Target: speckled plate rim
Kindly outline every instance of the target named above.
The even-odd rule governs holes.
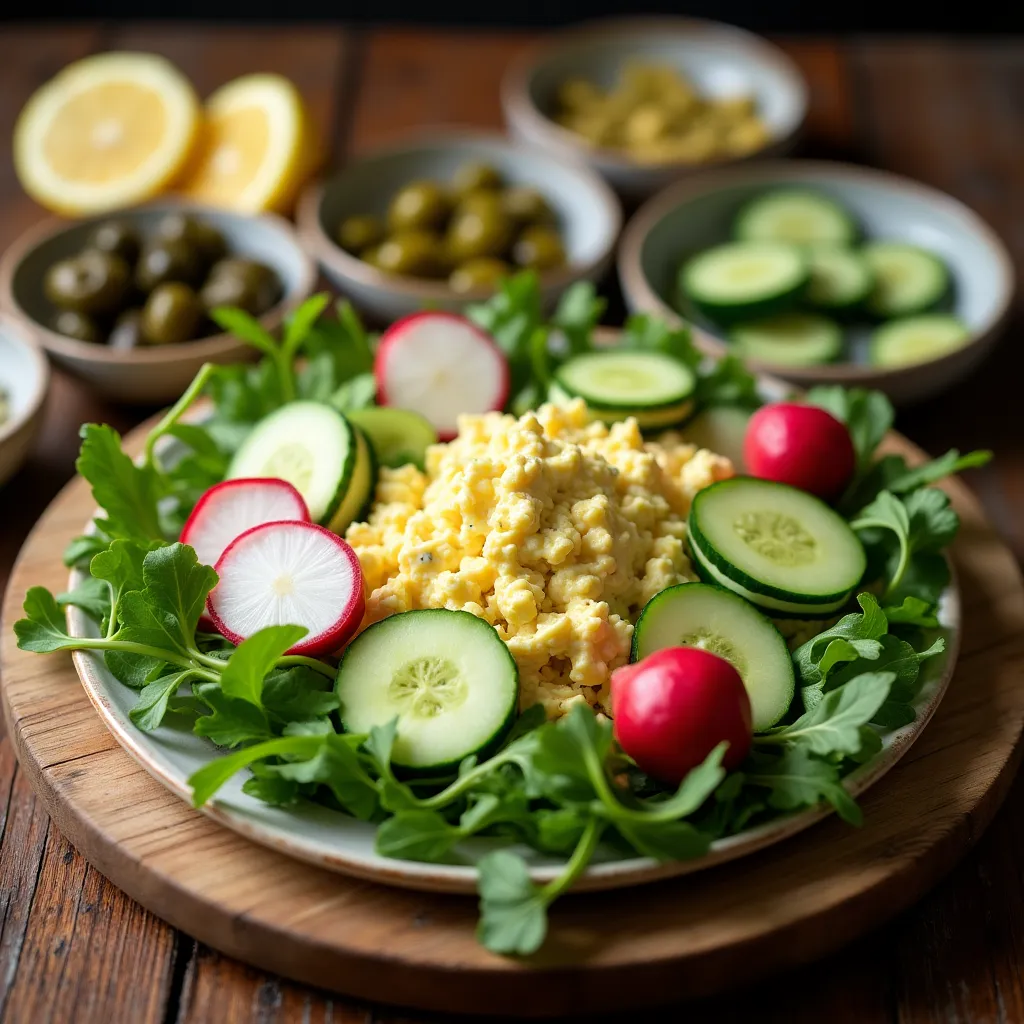
[[[472,864],[432,864],[383,858],[373,851],[374,826],[312,803],[285,810],[272,808],[241,792],[242,781],[237,774],[201,812],[250,840],[312,865],[382,884],[429,892],[475,893],[477,872]],[[216,749],[206,741],[164,726],[150,734],[136,729],[122,704],[133,692],[113,678],[97,652],[73,652],[73,661],[86,693],[110,732],[125,751],[156,780],[185,802],[191,803],[188,774],[171,761],[171,743],[202,744],[206,761],[216,756]],[[715,842],[706,856],[688,861],[659,862],[650,858],[618,858],[608,850],[576,883],[574,892],[597,891],[636,885],[688,874],[742,857],[789,838],[831,815],[828,806],[791,814]],[[945,653],[924,663],[925,680],[914,704],[916,719],[905,727],[884,733],[882,751],[845,778],[846,789],[856,797],[882,778],[904,756],[932,718],[953,676],[961,639],[961,601],[955,570],[940,602],[939,617],[948,645]],[[564,861],[540,855],[524,846],[515,848],[527,858],[533,880],[543,884],[557,875]],[[98,636],[98,628],[81,610],[69,606],[66,619],[72,636]],[[474,838],[460,846],[473,860],[494,848],[494,842]],[[82,573],[72,572],[69,587],[81,581]]]
[[[688,323],[697,346],[706,354],[718,360],[731,351],[727,342],[699,325],[689,323],[654,290],[642,268],[641,251],[649,233],[660,220],[682,203],[734,187],[750,184],[812,183],[826,181],[865,182],[885,188],[898,195],[918,197],[956,218],[990,250],[999,269],[1000,304],[987,321],[975,329],[968,344],[941,357],[901,367],[891,368],[845,362],[807,367],[779,365],[751,359],[745,362],[754,372],[777,373],[798,384],[829,382],[852,386],[865,382],[877,387],[877,381],[893,382],[915,378],[923,368],[943,367],[961,360],[965,353],[986,345],[1005,327],[1011,312],[1016,289],[1016,275],[1012,258],[1002,239],[980,215],[957,198],[923,183],[888,171],[836,161],[818,160],[773,160],[698,173],[669,186],[646,201],[628,221],[621,236],[617,259],[619,281],[629,308],[663,317],[671,323]]]

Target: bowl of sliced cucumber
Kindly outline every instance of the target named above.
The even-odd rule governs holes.
[[[799,384],[832,383],[881,389],[899,404],[920,400],[956,384],[988,354],[1007,318],[1014,292],[1013,264],[1002,242],[983,220],[956,199],[918,183],[882,171],[830,162],[780,161],[693,177],[666,190],[641,207],[624,232],[617,268],[629,310],[690,322],[698,346],[715,357],[731,350],[755,367]]]

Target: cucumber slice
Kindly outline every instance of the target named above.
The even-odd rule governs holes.
[[[846,245],[854,242],[859,232],[851,216],[840,204],[818,192],[800,189],[781,189],[756,198],[742,208],[735,221],[735,234],[738,239],[748,241],[783,242],[800,245],[822,244]]]
[[[343,415],[326,405],[317,402],[297,401],[283,406],[260,421],[239,448],[230,465],[227,478],[271,477],[283,479],[294,486],[305,500],[313,522],[329,523],[346,497],[357,463],[357,439],[353,429]]]
[[[711,485],[696,494],[689,515],[690,546],[699,568],[711,579],[766,609],[816,617],[837,609],[845,603],[865,572],[865,551],[849,524],[817,497],[787,485],[748,477],[738,477]]]
[[[395,614],[370,626],[347,647],[338,670],[336,685],[342,723],[347,733],[365,733],[398,717],[398,731],[393,753],[393,764],[411,773],[435,775],[454,771],[466,756],[486,757],[498,747],[516,718],[519,692],[518,668],[511,654],[492,626],[468,612],[431,608]]]
[[[818,309],[840,311],[850,310],[864,302],[872,291],[874,280],[873,274],[866,260],[858,252],[838,246],[815,245],[808,250],[811,273],[810,282],[804,297],[808,304]]]
[[[893,320],[876,329],[871,339],[870,348],[871,363],[879,366],[894,367],[925,362],[936,359],[964,346],[971,340],[972,334],[967,325],[955,316],[940,314],[923,314]]]
[[[891,242],[878,242],[864,246],[863,255],[874,275],[874,288],[867,301],[868,310],[879,317],[887,318],[911,315],[931,309],[944,298],[950,287],[949,273],[944,263],[933,254],[913,245]]]
[[[831,362],[839,356],[842,346],[842,332],[838,324],[822,316],[807,313],[789,312],[739,325],[733,328],[729,336],[742,357],[789,366],[808,366]]]
[[[423,470],[426,448],[438,442],[437,433],[429,422],[420,414],[404,409],[374,406],[349,412],[348,419],[366,434],[380,465],[394,468],[410,463]]]
[[[685,440],[698,446],[729,458],[738,472],[744,472],[744,460],[743,451],[745,436],[751,413],[747,410],[733,406],[714,406],[701,412],[685,425],[683,432]]]
[[[692,412],[696,378],[690,367],[662,353],[623,350],[591,353],[572,358],[558,368],[549,396],[555,403],[564,403],[575,398],[584,398],[593,417],[609,423],[634,417],[642,429],[666,427],[679,423]]]
[[[365,519],[372,501],[378,474],[378,464],[374,450],[361,429],[352,427],[356,441],[356,459],[349,483],[342,500],[328,522],[329,529],[341,536],[352,522]]]
[[[680,271],[680,288],[693,306],[713,320],[742,320],[770,314],[792,304],[802,293],[809,279],[809,264],[801,249],[784,243],[758,242],[739,242],[720,245],[699,254],[684,264]]]
[[[663,590],[645,606],[634,628],[631,660],[637,661],[658,650],[678,646],[695,646],[727,659],[741,675],[751,702],[754,732],[768,729],[782,718],[792,703],[795,687],[793,663],[785,641],[775,626],[749,603],[727,590],[701,583],[686,583]]]

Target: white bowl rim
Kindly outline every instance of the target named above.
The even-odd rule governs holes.
[[[0,425],[0,446],[13,436],[37,415],[48,393],[50,381],[50,370],[49,363],[41,347],[16,320],[8,314],[0,312],[0,331],[26,352],[36,371],[36,385],[30,396],[28,403],[20,415],[11,417]],[[4,382],[0,380],[0,388]]]
[[[864,380],[908,381],[924,367],[946,366],[959,360],[968,351],[986,342],[1006,323],[1013,306],[1016,277],[1013,262],[1004,242],[987,222],[964,202],[934,187],[890,171],[838,161],[797,159],[768,161],[699,173],[670,185],[646,201],[628,221],[621,237],[617,260],[618,273],[627,304],[677,323],[688,323],[701,350],[719,358],[730,351],[728,344],[716,335],[686,320],[654,291],[642,269],[641,252],[650,231],[680,204],[739,185],[796,182],[866,182],[903,195],[913,195],[950,214],[980,239],[993,256],[998,267],[998,308],[973,333],[969,343],[938,358],[899,367],[887,367],[849,363],[822,364],[810,367],[785,366],[753,359],[744,360],[752,371],[778,375],[790,381],[852,383]]]
[[[37,334],[43,347],[63,358],[124,366],[157,366],[189,359],[216,358],[239,347],[240,343],[231,333],[224,332],[191,341],[161,346],[143,347],[122,351],[60,335],[32,316],[19,302],[13,287],[16,271],[25,258],[40,245],[64,231],[113,218],[130,217],[135,213],[160,210],[233,217],[248,222],[260,222],[279,231],[291,244],[302,269],[301,281],[291,294],[286,294],[269,310],[258,319],[263,326],[271,330],[277,327],[291,310],[314,291],[317,280],[317,268],[297,239],[294,226],[282,216],[269,212],[249,214],[197,202],[172,193],[144,203],[78,219],[49,216],[28,229],[0,256],[0,305],[9,315],[23,321],[27,329]]]
[[[738,26],[709,19],[665,16],[637,16],[622,18],[597,19],[553,33],[512,61],[501,82],[500,93],[507,120],[524,119],[562,153],[574,153],[593,160],[609,170],[660,173],[681,169],[695,172],[740,163],[783,148],[800,132],[806,119],[809,106],[809,87],[797,65],[782,49],[765,37]],[[540,66],[568,46],[601,36],[687,35],[696,31],[717,35],[758,56],[760,63],[772,65],[789,82],[797,99],[791,124],[756,151],[738,156],[726,156],[698,164],[683,160],[653,163],[637,160],[620,150],[586,143],[580,136],[551,119],[534,103],[529,85]]]
[[[296,219],[300,239],[309,252],[321,263],[334,264],[337,271],[357,283],[425,301],[471,302],[487,299],[493,294],[492,288],[476,289],[463,293],[453,291],[447,284],[383,272],[345,251],[330,238],[323,229],[320,213],[327,190],[345,177],[348,170],[356,165],[419,149],[461,142],[480,142],[498,146],[516,154],[524,153],[537,159],[562,166],[586,184],[603,207],[610,227],[599,255],[585,263],[575,263],[537,276],[542,290],[560,290],[596,272],[612,255],[623,225],[622,207],[615,194],[602,178],[581,160],[534,145],[516,142],[501,133],[456,125],[439,125],[395,132],[374,147],[358,154],[344,166],[329,177],[306,186],[297,206]]]

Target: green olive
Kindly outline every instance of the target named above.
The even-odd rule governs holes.
[[[459,294],[476,290],[496,287],[498,282],[512,273],[512,268],[503,260],[491,257],[481,257],[464,262],[453,271],[448,280],[450,287]]]
[[[411,183],[395,194],[391,201],[388,212],[388,226],[392,232],[438,229],[442,227],[450,212],[449,198],[439,185],[432,181],[425,180]]]
[[[44,293],[56,306],[89,315],[102,315],[113,312],[122,304],[129,290],[130,271],[127,263],[117,254],[95,250],[87,250],[76,257],[56,263],[49,268],[44,279]]]
[[[81,341],[92,343],[101,342],[101,333],[95,320],[87,315],[75,310],[66,309],[59,311],[53,321],[53,329],[61,335]]]
[[[194,243],[182,239],[152,240],[144,246],[135,269],[135,286],[146,294],[161,284],[172,282],[195,284],[202,278],[203,262]]]
[[[502,209],[499,194],[475,192],[471,201],[460,205],[449,226],[446,242],[453,261],[457,264],[479,257],[498,257],[504,255],[512,241],[513,224]]]
[[[513,248],[513,259],[520,266],[540,271],[552,269],[562,266],[566,261],[565,249],[559,234],[552,227],[535,225],[525,229],[519,237]]]
[[[200,292],[200,300],[206,311],[219,306],[236,306],[255,316],[261,315],[271,308],[279,299],[281,292],[280,282],[275,272],[265,265],[252,260],[240,258],[227,258],[215,264]]]
[[[181,282],[166,282],[156,287],[150,294],[142,310],[141,323],[142,340],[148,345],[164,345],[185,342],[194,337],[203,315],[203,309],[197,296],[189,286]]]
[[[110,220],[98,224],[89,237],[87,247],[119,256],[129,264],[133,264],[138,257],[141,246],[139,233],[131,224],[123,220]]]
[[[141,323],[143,310],[135,307],[120,313],[107,340],[109,347],[123,351],[128,351],[139,347],[143,342]]]
[[[378,244],[384,238],[384,228],[379,218],[372,215],[354,215],[345,219],[339,226],[337,237],[338,242],[345,251],[352,253],[358,253],[370,247]]]
[[[437,235],[428,231],[418,230],[398,233],[386,239],[376,250],[375,266],[389,273],[421,277],[435,277],[443,275],[447,266],[447,259],[442,241]]]
[[[500,188],[502,183],[500,174],[492,165],[482,162],[467,162],[459,167],[452,178],[452,190],[456,195],[461,197],[470,192],[480,190],[494,190]]]
[[[227,245],[222,233],[207,221],[182,213],[177,212],[167,214],[159,221],[155,234],[156,239],[167,242],[186,242],[195,248],[199,261],[208,266],[223,258],[227,252]]]
[[[552,225],[555,221],[554,212],[543,195],[538,190],[528,186],[513,186],[504,190],[501,195],[502,210],[515,222],[520,225],[535,224]]]
[[[379,259],[378,261],[380,245],[373,245],[360,251],[358,255],[360,260],[372,266],[379,266]]]

